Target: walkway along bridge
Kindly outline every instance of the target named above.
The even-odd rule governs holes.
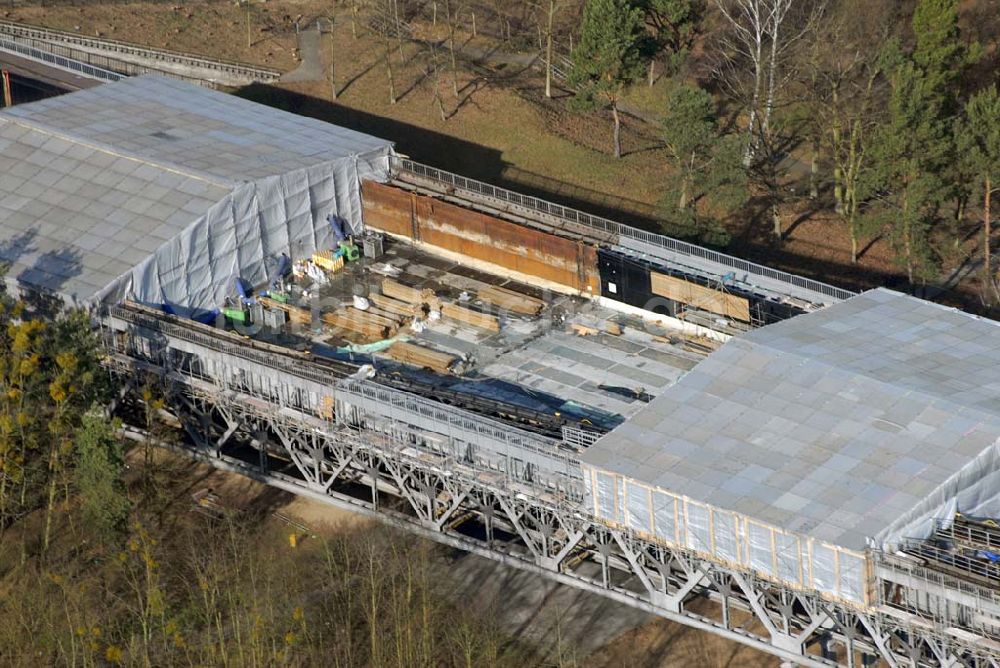
[[[1000,644],[984,637],[972,611],[994,618],[1000,617],[1000,601],[992,590],[955,584],[888,555],[875,555],[875,606],[860,608],[792,589],[683,549],[649,542],[625,530],[604,525],[582,510],[582,481],[573,457],[546,440],[474,415],[366,381],[349,378],[350,366],[321,360],[140,307],[110,307],[102,327],[111,371],[131,390],[155,386],[189,437],[181,448],[219,468],[243,474],[286,490],[369,515],[433,540],[548,577],[640,609],[772,653],[792,666],[1000,666]],[[711,602],[714,613],[696,613],[690,606],[694,600]],[[123,404],[140,401],[141,391],[124,394]],[[146,438],[141,430],[129,427],[131,437]],[[898,596],[900,585],[919,595]]]

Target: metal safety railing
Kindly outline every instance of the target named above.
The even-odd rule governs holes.
[[[621,238],[630,238],[679,255],[703,259],[716,264],[723,268],[769,279],[839,300],[847,299],[856,294],[848,290],[779,270],[659,234],[646,231],[531,196],[522,194],[433,167],[405,158],[396,156],[392,160],[394,174],[404,173],[439,183],[453,190],[459,190],[535,213],[540,213]]]
[[[893,582],[893,573],[910,578],[907,589],[928,594],[932,596],[908,596],[894,589],[889,595],[883,587],[877,587],[879,598],[877,603],[916,615],[942,628],[953,626],[970,628],[989,636],[998,637],[998,626],[987,622],[991,615],[980,615],[980,611],[1000,609],[1000,591],[966,579],[955,574],[947,573],[927,565],[931,561],[916,559],[912,556],[899,556],[878,551],[872,551],[875,569]]]
[[[576,460],[561,453],[558,449],[559,442],[529,433],[511,426],[413,394],[369,382],[347,378],[337,381],[338,393],[365,399],[389,407],[417,415],[441,424],[441,433],[447,435],[451,429],[458,429],[500,442],[512,448],[534,453],[564,465],[567,473],[575,472],[575,477],[581,477]]]
[[[135,44],[108,39],[84,37],[73,33],[7,21],[0,21],[0,34],[18,38],[41,40],[52,44],[75,45],[125,55],[136,56],[169,63],[201,68],[244,78],[253,81],[273,81],[281,76],[282,72],[278,70],[234,61],[201,57],[181,52],[164,49],[155,49]]]
[[[955,546],[941,546],[930,540],[907,539],[902,542],[900,548],[903,552],[922,559],[936,566],[968,575],[975,576],[992,583],[996,586],[1000,586],[1000,564],[977,554],[977,550]]]
[[[127,75],[105,69],[64,54],[60,55],[52,50],[44,50],[25,44],[13,41],[0,36],[0,50],[1,50],[33,60],[47,64],[97,80],[112,82],[123,79]]]
[[[1000,527],[992,528],[986,525],[970,523],[959,519],[948,518],[935,520],[935,537],[951,540],[987,550],[1000,552]]]
[[[586,448],[594,444],[604,434],[596,431],[581,429],[564,425],[561,430],[563,443],[582,449]]]
[[[207,80],[178,74],[66,46],[32,38],[9,38],[0,33],[0,50],[16,54],[94,79],[111,82],[131,76],[154,74],[189,82],[206,87],[215,88],[215,84]]]
[[[111,317],[145,329],[192,343],[217,352],[236,357],[279,371],[293,375],[324,385],[330,385],[333,380],[342,375],[331,369],[319,368],[309,362],[295,360],[276,354],[257,350],[244,343],[231,342],[219,337],[196,331],[167,321],[131,311],[118,306],[110,306],[108,312]]]

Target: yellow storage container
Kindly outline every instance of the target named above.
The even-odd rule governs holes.
[[[334,273],[342,269],[344,265],[344,259],[342,255],[337,255],[332,251],[327,250],[318,252],[313,254],[312,259],[313,263],[319,267],[329,272]]]

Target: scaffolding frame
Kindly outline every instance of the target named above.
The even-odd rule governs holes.
[[[199,349],[209,363],[177,365],[171,349],[183,342],[188,352],[195,346],[179,326],[147,339],[129,323],[111,317],[106,324],[107,364],[136,401],[142,387],[155,382],[190,439],[183,451],[223,469],[235,471],[293,492],[368,514],[436,541],[499,561],[765,651],[793,664],[807,666],[870,666],[879,658],[890,666],[1000,666],[1000,644],[972,627],[956,628],[957,619],[929,616],[928,609],[884,595],[878,607],[863,608],[825,599],[814,592],[795,590],[682,547],[655,543],[628,529],[605,524],[584,510],[572,495],[536,480],[490,469],[420,444],[420,429],[374,430],[342,423],[311,406],[290,406],[281,399],[289,393],[263,389],[305,381],[290,365],[266,380],[234,384],[225,371],[233,353],[216,344]],[[695,613],[689,605],[695,598],[713,603],[713,614]],[[244,456],[249,444],[259,456]],[[742,624],[736,618],[736,610],[748,616]],[[878,586],[901,586],[881,579]],[[274,464],[288,461],[285,472]],[[266,453],[281,453],[280,461]]]

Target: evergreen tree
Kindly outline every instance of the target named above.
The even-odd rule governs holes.
[[[983,298],[988,304],[1000,300],[1000,293],[992,271],[991,237],[992,198],[994,193],[1000,185],[1000,96],[995,85],[975,94],[966,105],[964,122],[962,123],[960,135],[962,139],[960,155],[964,158],[968,172],[974,175],[982,201]]]
[[[897,66],[891,78],[892,88],[887,120],[875,135],[872,150],[872,168],[866,183],[868,193],[874,198],[866,212],[870,221],[886,229],[912,284],[917,277],[927,277],[931,267],[930,231],[941,203],[948,195],[950,185],[946,177],[946,171],[952,156],[951,126],[943,117],[940,98],[934,95],[935,88],[930,80],[911,62],[907,61]]]
[[[627,0],[590,0],[585,7],[580,41],[573,53],[573,63],[569,82],[578,89],[574,105],[585,110],[605,105],[611,109],[614,125],[613,143],[615,158],[621,157],[619,102],[625,87],[641,77],[644,66],[644,42],[646,38],[642,12]]]
[[[646,23],[653,35],[652,48],[652,56],[665,54],[668,72],[673,73],[681,65],[692,45],[706,9],[705,2],[701,0],[634,0],[633,4],[643,12]],[[655,61],[650,59],[649,80],[651,86],[654,82],[654,74],[653,65]]]
[[[721,226],[714,218],[698,213],[698,203],[705,200],[706,206],[715,212],[727,212],[744,201],[746,194],[746,173],[742,167],[741,148],[737,138],[723,135],[720,130],[714,101],[709,93],[697,86],[678,86],[670,95],[667,105],[668,112],[663,121],[663,137],[674,164],[673,178],[665,202],[669,220],[679,221],[685,234],[695,233],[709,241],[719,244],[726,242]]]
[[[913,64],[924,74],[929,94],[938,97],[941,105],[941,112],[947,115],[955,113],[961,78],[966,67],[977,59],[980,51],[978,45],[967,45],[962,42],[958,22],[958,0],[920,0],[915,9],[912,26],[916,42],[912,55]]]
[[[105,540],[113,540],[126,527],[130,506],[122,480],[124,457],[122,443],[115,436],[112,425],[106,416],[94,409],[83,416],[80,427],[76,430],[76,483],[81,499],[81,510],[84,520],[98,536]]]

